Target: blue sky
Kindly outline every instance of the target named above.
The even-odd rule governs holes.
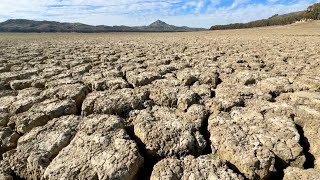
[[[245,22],[269,17],[275,14],[282,14],[295,11],[303,10],[313,3],[320,2],[320,0],[228,0],[0,0],[0,21],[4,21],[8,19],[17,19],[19,18],[37,20],[51,20],[65,22],[79,22],[94,25],[147,25],[158,19],[162,20],[170,24],[182,26],[184,25],[194,27],[209,27],[216,24],[225,24],[239,22]]]

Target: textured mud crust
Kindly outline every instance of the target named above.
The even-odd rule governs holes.
[[[319,179],[320,161],[320,76],[319,31],[320,23],[316,22],[311,25],[297,25],[282,27],[191,33],[141,33],[75,34],[0,34],[0,179],[157,179],[258,179]]]

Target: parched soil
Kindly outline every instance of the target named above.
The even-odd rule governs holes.
[[[0,179],[126,179],[167,179],[171,180],[186,179],[320,179],[320,49],[319,22],[278,27],[241,30],[183,33],[116,33],[94,34],[0,34]]]

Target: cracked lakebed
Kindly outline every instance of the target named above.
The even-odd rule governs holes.
[[[229,31],[186,33],[102,34],[27,34],[23,35],[1,34],[0,63],[0,179],[169,179],[320,179],[320,173],[320,112],[319,39],[306,36],[289,36],[301,33],[289,28],[269,30],[259,29],[251,30],[250,35],[241,36],[242,31]],[[311,29],[305,33],[314,33]]]

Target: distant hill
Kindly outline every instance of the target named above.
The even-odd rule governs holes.
[[[308,7],[309,8],[305,11],[295,12],[282,15],[277,14],[267,19],[264,19],[250,22],[246,23],[237,23],[225,25],[216,25],[211,27],[210,30],[216,30],[237,29],[243,29],[248,28],[261,27],[279,25],[285,25],[294,23],[298,21],[305,20],[309,19],[318,20],[320,19],[320,3],[318,3]]]
[[[106,26],[102,25],[98,26],[94,26],[78,23],[64,23],[53,21],[38,21],[22,19],[11,19],[4,22],[0,23],[0,32],[81,32],[85,33],[104,32],[176,32],[199,31],[203,31],[208,29],[198,28],[190,28],[185,26],[181,27],[170,25],[162,21],[158,20],[147,26],[135,26],[131,27],[127,26]]]

